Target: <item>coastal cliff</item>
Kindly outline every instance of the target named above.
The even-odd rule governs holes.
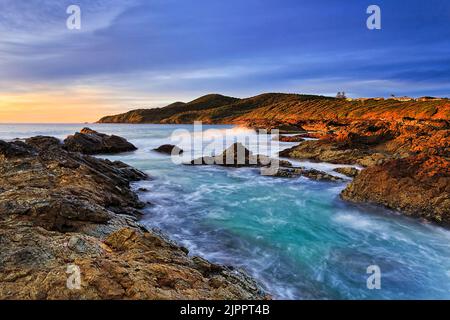
[[[260,299],[267,298],[255,282],[242,273],[227,267],[213,264],[201,258],[188,256],[186,249],[173,243],[160,234],[146,229],[138,223],[144,205],[130,187],[131,182],[148,178],[144,173],[122,162],[99,159],[81,153],[66,151],[67,147],[56,138],[40,136],[20,141],[0,142],[0,266],[0,299]],[[79,282],[73,280],[77,269],[79,273]],[[96,144],[93,150],[99,150]],[[104,141],[98,140],[100,146]]]

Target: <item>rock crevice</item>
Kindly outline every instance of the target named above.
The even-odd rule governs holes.
[[[69,152],[56,138],[40,136],[21,141],[6,142],[0,141],[0,266],[0,299],[261,299],[268,298],[254,281],[242,273],[187,256],[187,250],[146,229],[138,223],[143,205],[129,187],[131,182],[147,178],[146,174],[121,162],[99,159],[77,152]],[[74,275],[79,270],[79,288],[68,287],[69,277]]]

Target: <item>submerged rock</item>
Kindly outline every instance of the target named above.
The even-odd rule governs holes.
[[[169,144],[166,144],[162,145],[157,148],[153,149],[153,150],[157,152],[166,154],[170,155],[174,154],[175,155],[179,155],[183,153],[184,151],[180,148],[177,146]]]
[[[124,138],[114,135],[107,135],[84,127],[81,131],[67,137],[64,141],[64,148],[69,151],[76,152],[80,152],[86,154],[118,153],[122,152],[133,151],[137,149],[134,145],[130,143]]]
[[[119,161],[113,162],[65,150],[57,140],[46,137],[35,137],[22,142],[0,142],[0,246],[0,299],[257,299],[268,298],[255,282],[242,273],[216,266],[204,260],[199,261],[188,256],[185,249],[142,227],[137,221],[141,214],[139,210],[144,205],[130,189],[130,182],[147,178],[144,173]]]

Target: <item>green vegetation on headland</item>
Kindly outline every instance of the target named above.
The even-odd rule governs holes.
[[[144,109],[139,109],[116,115],[106,116],[99,120],[100,123],[157,123],[174,124],[191,123],[198,120],[210,124],[234,124],[261,125],[275,123],[284,123],[293,124],[303,120],[324,120],[365,119],[377,120],[382,119],[400,119],[404,118],[419,119],[448,119],[450,115],[450,100],[426,98],[407,101],[399,99],[340,99],[322,96],[293,94],[267,93],[250,98],[240,99],[214,94],[207,95],[187,103],[177,102],[162,108]]]

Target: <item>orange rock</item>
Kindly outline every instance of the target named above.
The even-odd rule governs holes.
[[[444,157],[436,156],[419,155],[401,159],[390,160],[380,165],[365,168],[341,194],[342,198],[354,202],[366,202],[379,204],[415,217],[419,217],[445,224],[450,223],[450,161]]]

